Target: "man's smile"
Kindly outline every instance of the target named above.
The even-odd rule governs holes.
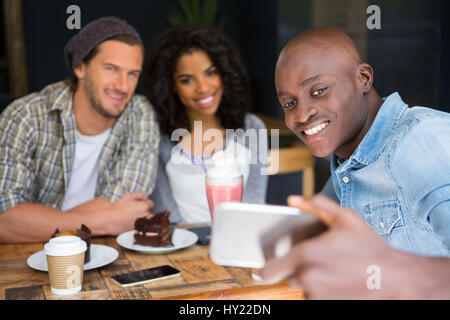
[[[302,131],[302,133],[308,136],[311,136],[316,134],[322,131],[323,129],[327,127],[330,122],[331,121],[324,121],[320,123],[319,124],[312,127],[307,128]]]
[[[114,90],[105,90],[105,94],[113,101],[117,104],[121,104],[126,98],[127,96],[128,95]]]

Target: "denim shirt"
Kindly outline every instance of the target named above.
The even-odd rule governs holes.
[[[360,214],[366,222],[394,248],[412,253],[428,256],[450,256],[450,114],[423,107],[408,107],[401,99],[398,93],[394,93],[385,99],[370,129],[358,147],[348,160],[342,161],[333,154],[331,158],[331,180],[338,199],[343,207],[351,208]]]

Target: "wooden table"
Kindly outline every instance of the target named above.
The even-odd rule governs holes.
[[[250,269],[231,267],[225,267],[215,264],[208,256],[209,246],[194,245],[188,248],[171,253],[160,255],[150,255],[133,251],[120,247],[117,243],[115,237],[99,237],[93,239],[91,243],[111,246],[118,250],[119,256],[117,260],[110,264],[101,268],[85,271],[82,291],[73,295],[53,295],[51,291],[47,272],[37,271],[27,266],[27,258],[32,254],[43,249],[43,243],[17,244],[0,244],[0,300],[34,299],[41,300],[46,299],[50,300],[63,299],[92,300],[131,299],[232,299],[262,300],[279,299],[285,300],[303,299],[303,294],[301,290],[292,289],[284,282],[273,285],[265,285],[251,277]],[[182,276],[169,279],[123,289],[113,284],[108,277],[112,275],[159,266],[165,264],[171,265],[182,271]]]

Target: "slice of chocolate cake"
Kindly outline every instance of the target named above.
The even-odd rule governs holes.
[[[82,224],[80,229],[76,229],[76,231],[68,231],[62,232],[61,233],[59,229],[56,229],[54,233],[51,235],[51,239],[52,238],[65,235],[72,235],[77,236],[86,242],[87,247],[87,251],[85,253],[85,264],[89,262],[90,260],[90,253],[91,235],[91,231],[86,225]]]
[[[166,210],[155,214],[151,217],[147,217],[139,218],[135,221],[135,229],[136,231],[134,235],[135,244],[157,247],[163,247],[171,245],[172,228],[170,224],[169,217],[171,212]]]
[[[89,262],[90,260],[90,251],[91,237],[91,231],[86,225],[82,224],[80,229],[77,229],[76,232],[76,236],[80,237],[83,241],[85,241],[87,246],[87,250],[85,254],[85,264]]]

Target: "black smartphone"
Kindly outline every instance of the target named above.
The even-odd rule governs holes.
[[[111,276],[112,282],[119,286],[124,287],[128,287],[132,286],[146,283],[157,280],[171,278],[182,274],[178,269],[168,265],[164,265],[158,267],[132,272]]]
[[[188,230],[193,232],[197,234],[198,238],[198,239],[197,243],[201,245],[208,245],[210,244],[211,234],[211,227],[209,226],[202,226],[204,227],[189,228]]]

